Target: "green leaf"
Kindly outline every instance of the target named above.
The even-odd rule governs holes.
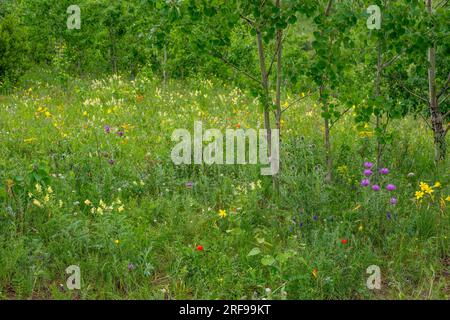
[[[261,264],[265,266],[271,266],[276,262],[274,258],[272,256],[268,255],[264,256],[261,260]]]
[[[261,253],[261,250],[258,248],[256,247],[252,249],[247,255],[248,257],[257,255]]]

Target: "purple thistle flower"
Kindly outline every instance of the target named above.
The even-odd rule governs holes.
[[[124,135],[124,132],[122,131],[118,131],[117,134],[120,138],[121,137]]]
[[[364,165],[365,168],[370,169],[373,167],[373,163],[369,162],[365,162]]]
[[[397,198],[393,197],[390,199],[390,204],[392,205],[396,205],[398,201]]]
[[[370,185],[370,181],[367,179],[363,179],[361,182],[361,186],[366,187]]]
[[[365,171],[364,169],[364,175],[368,177],[372,175],[373,173],[370,169],[366,169]]]
[[[104,128],[105,133],[109,134],[110,132],[110,126],[109,125],[105,125]]]
[[[380,186],[378,185],[373,185],[372,188],[373,191],[379,191],[380,190]]]
[[[390,191],[394,191],[396,188],[396,186],[392,184],[388,184],[386,187],[387,190]]]
[[[111,159],[107,162],[111,165],[114,165],[115,164],[115,160],[113,159]]]
[[[388,220],[391,220],[392,216],[390,212],[388,212],[386,216]]]
[[[390,172],[388,168],[381,168],[379,171],[381,174],[386,175]]]
[[[314,215],[313,218],[314,221],[317,221],[318,220],[318,216],[316,215]]]

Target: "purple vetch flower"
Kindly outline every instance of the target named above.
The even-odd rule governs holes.
[[[316,215],[314,215],[313,218],[314,221],[317,221],[318,220],[318,216]]]
[[[380,186],[378,185],[373,185],[372,188],[373,191],[379,191],[380,190]]]
[[[109,134],[111,129],[109,125],[105,125],[104,128],[105,133]]]
[[[370,169],[366,169],[365,171],[364,169],[364,175],[368,177],[372,175],[373,173]]]
[[[370,169],[373,167],[373,163],[369,162],[365,162],[364,165],[365,168]]]
[[[128,265],[128,269],[129,271],[133,271],[135,269],[135,265],[133,263],[129,263]]]
[[[379,171],[381,174],[386,175],[390,172],[388,168],[381,168]]]
[[[390,204],[392,205],[396,205],[398,201],[397,198],[393,197],[390,199]]]
[[[107,162],[111,165],[114,165],[115,164],[115,160],[113,159],[111,159]]]
[[[392,191],[396,190],[396,186],[393,184],[388,184],[386,187],[386,188],[388,191]]]
[[[186,188],[190,188],[189,189],[193,187],[194,186],[194,182],[188,181],[190,182],[186,182],[185,184]]]
[[[388,220],[391,220],[392,216],[390,212],[388,212],[386,216]]]
[[[122,131],[118,131],[117,134],[120,138],[121,137],[124,135],[124,132]]]
[[[361,186],[366,187],[370,185],[370,181],[367,179],[363,179],[361,182]]]

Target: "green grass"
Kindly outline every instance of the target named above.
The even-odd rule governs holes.
[[[432,138],[424,123],[412,117],[392,122],[393,141],[384,152],[383,161],[391,172],[382,182],[396,184],[397,207],[390,206],[388,191],[376,193],[360,186],[364,160],[374,160],[375,138],[360,136],[350,113],[332,129],[334,182],[324,184],[322,128],[319,109],[309,99],[291,107],[285,114],[282,135],[280,194],[273,194],[271,178],[260,176],[258,166],[174,165],[170,158],[172,131],[178,127],[192,131],[194,120],[202,120],[204,128],[235,128],[238,123],[244,128],[257,128],[263,122],[258,102],[249,94],[218,82],[202,81],[175,83],[164,89],[155,81],[143,78],[130,82],[117,77],[99,81],[72,80],[68,91],[47,82],[30,81],[25,89],[0,97],[0,182],[0,299],[71,299],[262,299],[412,299],[449,299],[449,203],[444,200],[450,193],[449,163],[434,166]],[[81,266],[82,290],[67,291],[65,269],[70,265]],[[382,290],[366,289],[366,267],[377,264],[381,268]],[[443,185],[419,203],[413,198],[421,181],[432,185],[438,181]],[[218,216],[220,208],[228,211],[225,219]],[[194,181],[193,189],[184,187],[187,181]],[[104,125],[111,126],[111,133],[105,133]],[[117,129],[125,132],[122,138],[116,134]],[[195,250],[198,245],[203,245],[204,251]]]

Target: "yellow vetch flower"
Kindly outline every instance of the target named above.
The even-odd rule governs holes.
[[[363,231],[363,225],[361,225],[358,227],[358,231]]]
[[[47,193],[50,194],[54,193],[53,192],[53,190],[50,185],[47,189]]]
[[[90,200],[86,199],[84,202],[86,206],[87,204],[89,207],[92,203]]]
[[[46,194],[44,198],[44,203],[45,203],[49,202],[50,198],[49,194]]]
[[[100,199],[99,204],[103,209],[106,209],[106,205],[104,201],[102,199],[101,201]]]
[[[219,215],[221,218],[225,218],[227,215],[226,210],[224,210],[220,209],[219,211]]]
[[[37,192],[37,193],[41,193],[42,192],[42,188],[40,184],[37,183],[35,186],[35,188]]]
[[[40,208],[42,208],[42,205],[39,200],[35,199],[34,198],[33,203],[34,205]]]
[[[119,207],[118,208],[117,210],[119,213],[124,211],[124,206],[123,205]]]
[[[438,181],[436,182],[435,183],[433,187],[435,188],[437,188],[441,187],[441,183]]]

